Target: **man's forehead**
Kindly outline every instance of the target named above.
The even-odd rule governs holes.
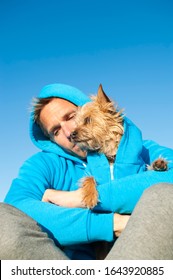
[[[54,98],[52,98],[52,101],[56,100],[54,101],[61,104],[63,103],[68,105],[72,105],[77,107],[79,105],[76,105],[76,104],[72,102],[67,99],[58,97]]]
[[[49,103],[45,105],[45,108],[52,110],[55,108],[55,109],[58,108],[68,109],[69,108],[75,108],[78,106],[73,103],[65,99],[59,98],[53,98]]]

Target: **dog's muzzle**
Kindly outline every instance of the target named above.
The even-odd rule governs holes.
[[[77,131],[73,131],[70,135],[70,137],[69,137],[71,142],[74,142],[76,139],[77,135]]]

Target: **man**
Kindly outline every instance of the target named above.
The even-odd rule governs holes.
[[[96,241],[113,241],[116,235],[118,237],[127,224],[129,217],[144,190],[155,184],[163,182],[173,183],[173,163],[169,162],[169,170],[165,172],[145,171],[145,166],[161,155],[169,160],[173,160],[173,150],[158,145],[152,141],[143,141],[139,129],[129,120],[125,118],[125,131],[122,139],[123,147],[119,148],[114,168],[114,180],[111,180],[109,165],[104,155],[94,154],[87,154],[70,141],[70,134],[73,130],[75,125],[74,118],[76,108],[91,100],[75,87],[59,84],[52,84],[43,88],[31,116],[30,127],[30,133],[32,141],[42,151],[28,159],[21,168],[18,177],[14,180],[4,202],[14,206],[34,219],[37,225],[15,209],[11,208],[4,211],[7,216],[7,220],[13,220],[16,215],[16,225],[22,220],[26,228],[19,236],[16,243],[11,235],[14,247],[10,245],[14,258],[33,258],[49,259],[57,258],[84,259],[95,259],[92,243]],[[80,197],[80,189],[78,189],[78,180],[90,172],[98,181],[99,204],[92,211],[77,204]],[[30,237],[31,242],[43,240],[41,245],[34,250],[34,246],[27,248],[31,255],[23,254],[23,250],[27,251],[25,236]],[[51,250],[49,257],[43,248],[46,243]],[[34,231],[28,234],[29,226],[30,222]],[[20,250],[16,247],[19,243],[24,244]],[[36,240],[35,233],[41,238]],[[7,230],[5,230],[6,237],[7,239]],[[64,253],[60,252],[59,247]],[[10,258],[8,253],[6,257]]]

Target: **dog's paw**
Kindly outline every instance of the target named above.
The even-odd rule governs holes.
[[[85,206],[86,207],[90,209],[94,208],[97,205],[98,201],[98,193],[96,189],[96,182],[94,178],[95,177],[89,176],[84,178],[83,178],[80,183],[80,184],[82,188],[82,195],[83,197],[82,202]]]
[[[155,160],[151,165],[147,165],[147,169],[149,170],[160,171],[164,171],[168,170],[168,161],[163,158],[159,158]]]

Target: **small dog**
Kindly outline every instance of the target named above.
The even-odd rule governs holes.
[[[78,108],[75,118],[76,124],[75,132],[74,130],[71,134],[71,141],[77,144],[81,149],[89,151],[96,151],[99,153],[104,153],[108,160],[110,165],[114,163],[119,143],[124,132],[123,123],[123,116],[122,114],[123,110],[119,110],[107,96],[103,90],[102,85],[99,85],[97,96],[91,96],[92,101]],[[98,202],[98,194],[96,188],[96,182],[93,176],[84,177],[81,181],[81,185],[83,194],[83,202],[86,207],[90,209],[94,208]],[[149,166],[147,166],[147,170],[166,171],[168,168],[168,163],[165,159],[160,157],[156,160]]]

